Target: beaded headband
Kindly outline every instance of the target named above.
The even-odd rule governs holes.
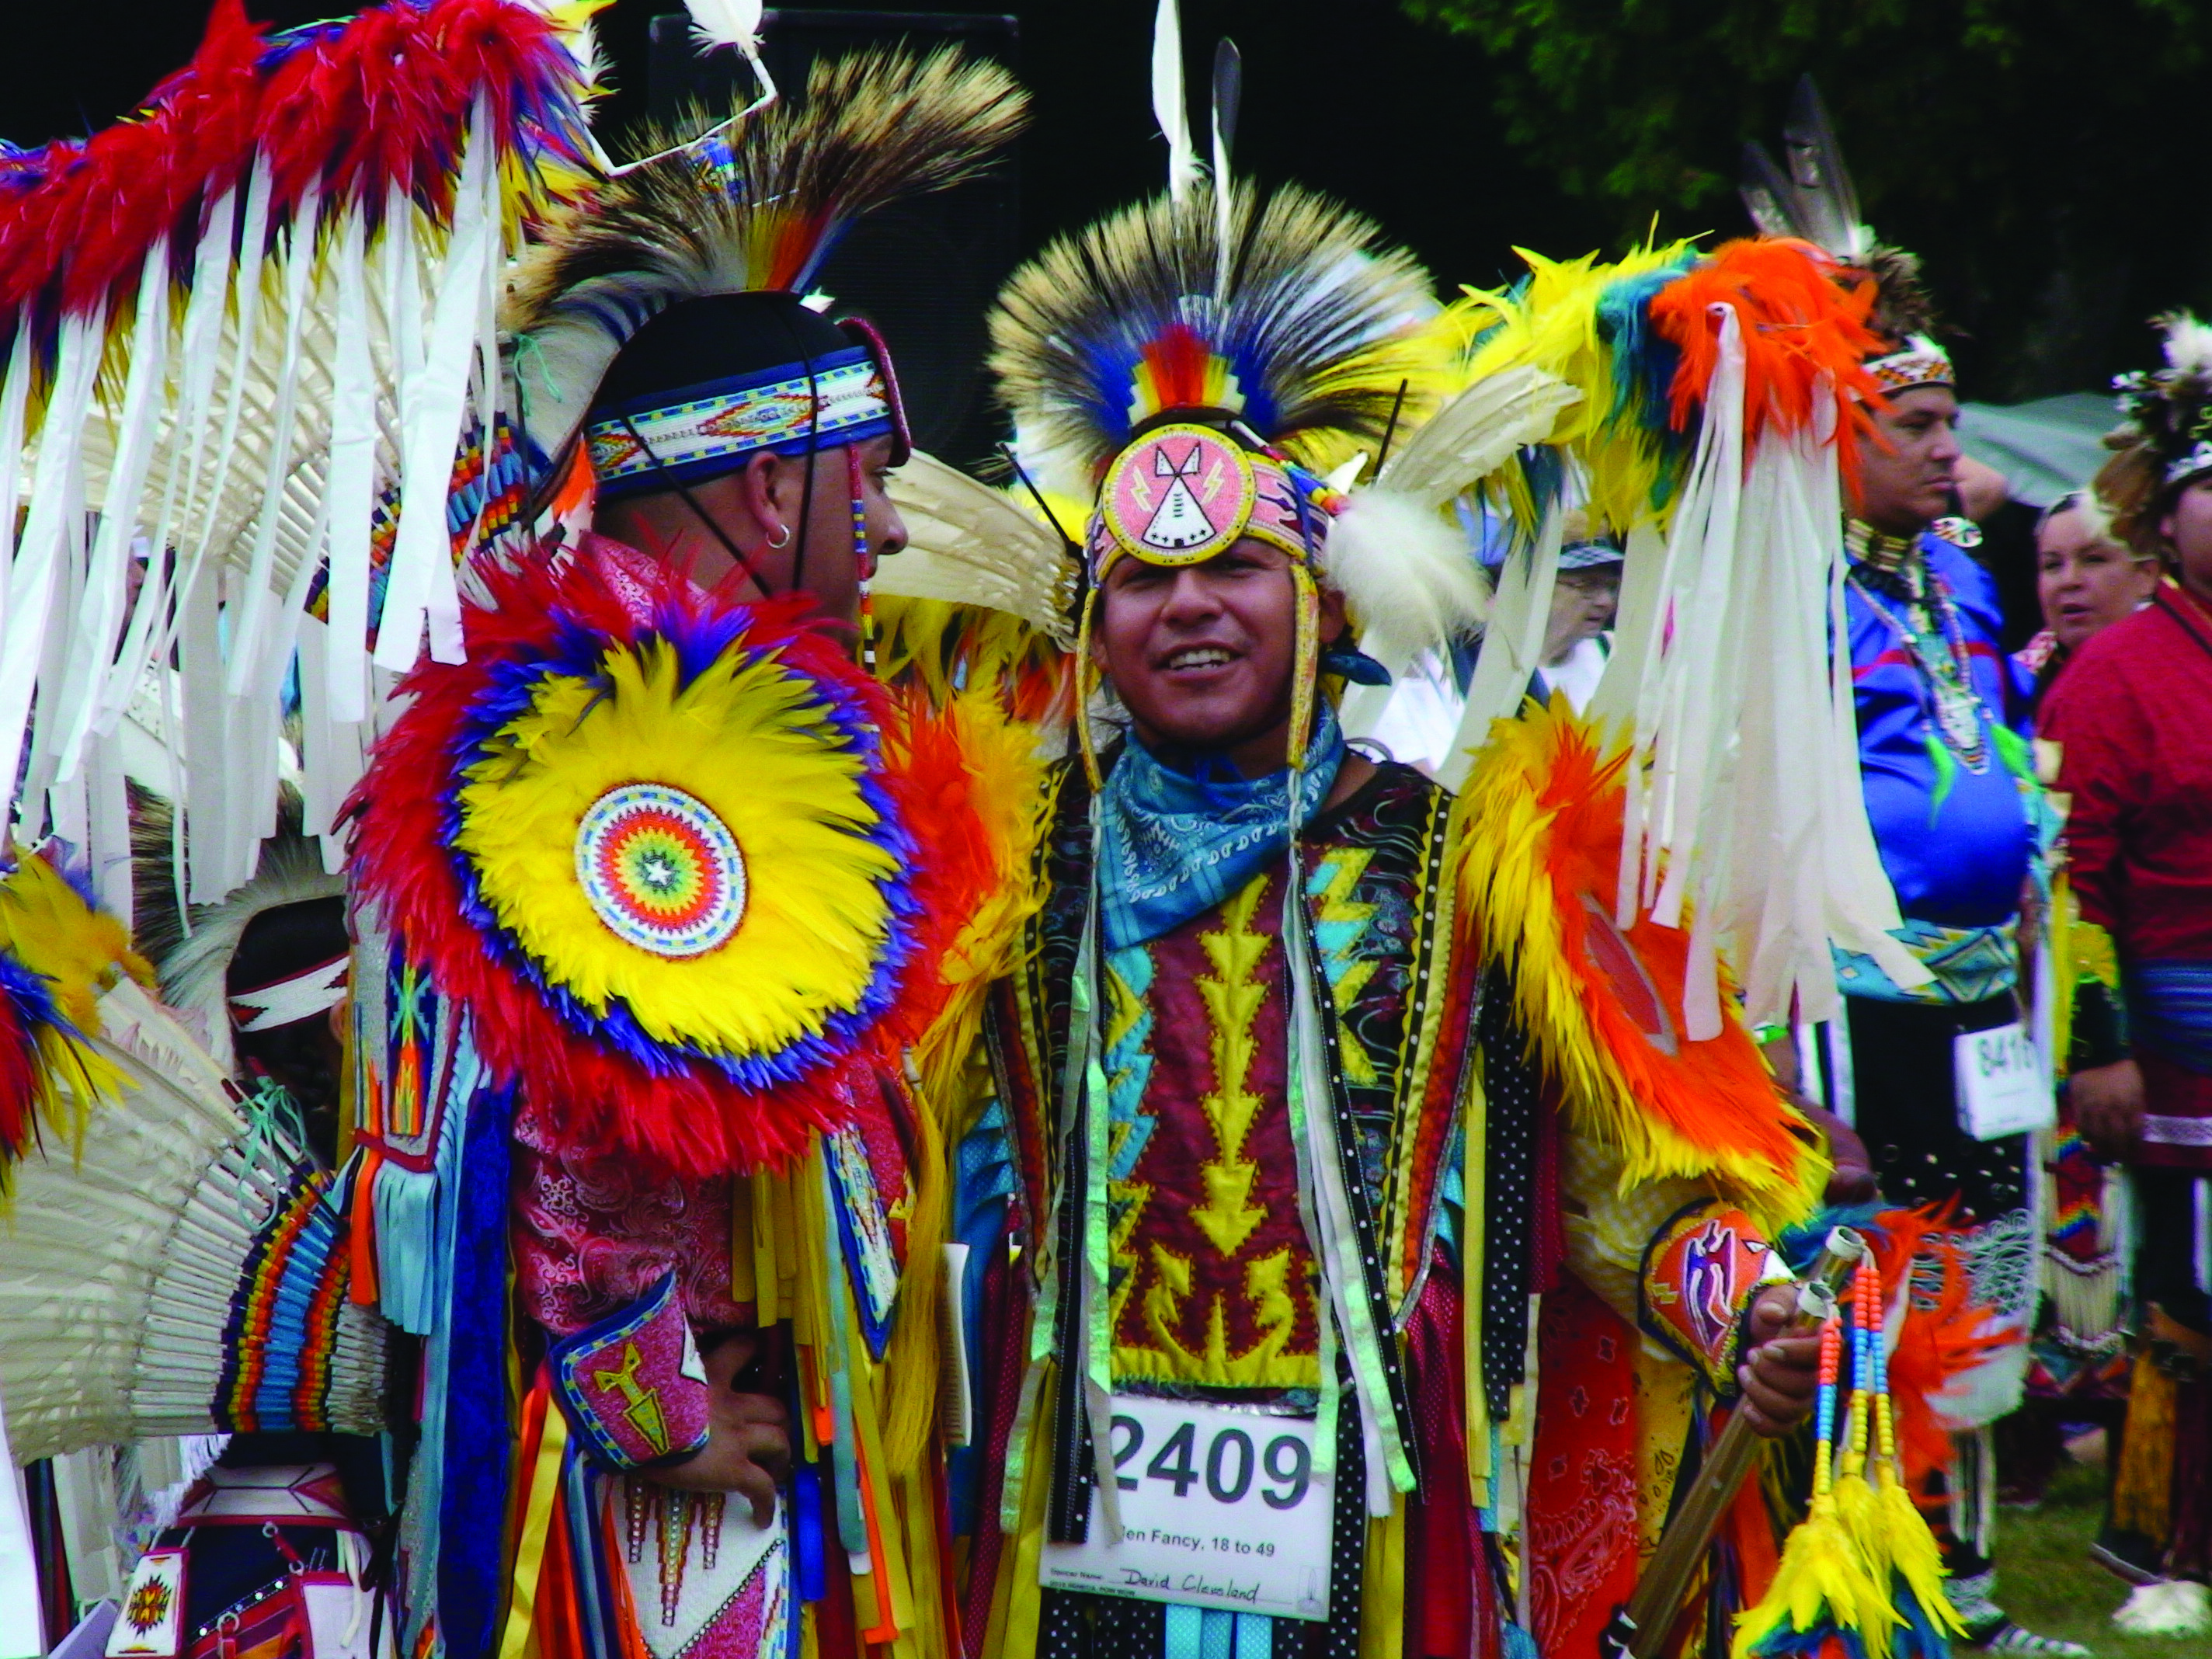
[[[873,353],[866,346],[856,346],[816,359],[811,378],[804,363],[795,362],[634,400],[588,423],[584,433],[603,498],[710,478],[729,471],[744,456],[763,448],[783,455],[860,442],[896,431],[896,403]]]
[[[1956,380],[1954,368],[1944,351],[1926,336],[1911,336],[1903,349],[1867,362],[1865,367],[1884,393],[1894,393],[1928,385],[1955,386]]]

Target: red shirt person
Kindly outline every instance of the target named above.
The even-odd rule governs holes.
[[[2146,1350],[2138,1357],[2112,1509],[2097,1553],[2141,1585],[2121,1621],[2153,1611],[2144,1599],[2184,1594],[2185,1604],[2157,1603],[2158,1629],[2187,1634],[2212,1624],[2202,1580],[2212,1576],[2212,1484],[2203,1478],[2203,1455],[2212,1443],[2212,1380],[2200,1358],[2212,1345],[2212,1304],[2197,1270],[2197,1199],[2212,1164],[2212,331],[2178,317],[2168,320],[2167,367],[2119,383],[2134,433],[2098,479],[2099,494],[2115,507],[2115,527],[2140,556],[2158,556],[2169,574],[2148,605],[2088,639],[2051,687],[2043,708],[2042,734],[2058,746],[2058,789],[2069,799],[2067,835],[2073,880],[2084,918],[2111,932],[2122,971],[2131,1057],[2076,1072],[2068,1087],[2080,1132],[2106,1160],[2130,1164],[2138,1236],[2133,1286]],[[2162,1492],[2165,1501],[2137,1504],[2132,1494]]]
[[[2165,517],[2181,580],[2162,586],[2149,605],[2089,639],[2049,692],[2041,731],[2060,748],[2059,789],[2069,798],[2067,833],[2072,875],[2084,916],[2112,933],[2127,976],[2135,1057],[2074,1079],[2083,1131],[2105,1155],[2154,1167],[2212,1170],[2212,469],[2185,482]]]

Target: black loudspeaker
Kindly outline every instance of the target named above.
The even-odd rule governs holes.
[[[988,456],[1004,428],[985,377],[986,313],[1018,255],[1018,179],[1016,154],[1010,150],[995,160],[985,175],[954,188],[891,205],[859,222],[831,256],[816,285],[836,301],[832,313],[863,315],[882,332],[892,352],[917,447],[951,462],[972,464]],[[1012,15],[830,9],[770,9],[765,13],[761,55],[784,97],[802,98],[809,65],[815,58],[903,40],[922,50],[946,43],[1012,66],[1018,43],[1018,22]],[[690,106],[721,107],[753,94],[750,75],[740,57],[726,49],[703,58],[693,48],[688,17],[675,14],[653,19],[648,63],[648,112],[659,125],[678,121]]]

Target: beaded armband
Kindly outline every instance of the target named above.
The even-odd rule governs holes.
[[[1732,1397],[1737,1391],[1735,1373],[1744,1347],[1748,1307],[1759,1288],[1792,1279],[1787,1266],[1743,1212],[1706,1200],[1686,1207],[1658,1231],[1646,1249],[1639,1277],[1639,1322],[1644,1330],[1699,1370],[1719,1395]]]
[[[549,1356],[555,1394],[574,1433],[599,1463],[617,1470],[637,1469],[695,1454],[707,1443],[708,1417],[706,1376],[671,1272],[636,1303],[554,1346]]]

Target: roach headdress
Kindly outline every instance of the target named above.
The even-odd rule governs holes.
[[[1312,620],[1321,586],[1345,594],[1365,649],[1395,666],[1480,622],[1486,587],[1461,535],[1439,511],[1450,496],[1549,428],[1557,404],[1530,386],[1480,388],[1479,407],[1447,396],[1450,368],[1425,272],[1362,216],[1297,187],[1267,196],[1200,179],[1058,241],[1010,281],[992,318],[994,368],[1015,423],[1018,452],[1048,489],[1093,503],[1085,546],[1093,585],[1124,556],[1166,566],[1197,563],[1249,537],[1287,555],[1301,592],[1300,690],[1319,653]]]
[[[2188,313],[2174,312],[2155,319],[2165,335],[2163,368],[2124,374],[2112,382],[2126,422],[2105,440],[2117,453],[2099,472],[2094,494],[2112,514],[2115,529],[2141,556],[2166,552],[2154,520],[2179,488],[2212,468],[2212,328]]]
[[[543,457],[558,457],[581,428],[603,495],[712,477],[762,447],[793,454],[893,434],[903,459],[905,429],[887,355],[865,324],[830,322],[803,300],[845,233],[867,212],[902,197],[947,187],[969,176],[1024,124],[1027,98],[1004,69],[946,49],[927,54],[879,50],[816,64],[802,101],[775,106],[686,143],[668,133],[647,137],[648,160],[618,173],[536,253],[509,302],[517,383],[528,434]]]

